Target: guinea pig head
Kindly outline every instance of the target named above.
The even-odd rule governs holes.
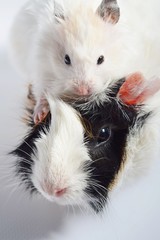
[[[106,90],[105,97],[102,102],[97,101],[85,102],[75,102],[70,104],[60,100],[48,99],[50,106],[51,112],[43,123],[35,126],[31,124],[31,128],[23,141],[13,153],[18,157],[16,164],[16,171],[21,180],[30,191],[39,193],[49,200],[66,205],[70,204],[75,205],[80,205],[92,207],[97,212],[104,208],[108,198],[108,194],[117,184],[117,179],[120,172],[128,159],[127,146],[137,136],[152,113],[143,111],[143,103],[142,98],[138,98],[137,94],[138,84],[141,90],[140,94],[145,96],[145,100],[160,89],[156,86],[156,91],[146,91],[146,87],[142,89],[143,76],[136,74],[120,80]],[[137,84],[136,93],[133,90],[129,95],[124,94],[126,88],[132,85],[136,78],[141,79]],[[129,99],[133,98],[140,99],[131,104]]]
[[[31,130],[20,146],[16,150],[14,153],[20,157],[19,161],[17,163],[17,172],[21,179],[25,183],[27,188],[32,191],[41,193],[46,198],[51,201],[57,202],[60,204],[79,204],[84,205],[86,198],[85,190],[87,186],[87,181],[89,173],[85,170],[90,161],[90,157],[88,153],[88,149],[84,146],[84,130],[79,116],[73,108],[61,101],[51,101],[48,99],[50,103],[51,114],[49,114],[44,122],[38,125],[31,127]]]

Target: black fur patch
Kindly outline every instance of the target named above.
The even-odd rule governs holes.
[[[90,205],[98,212],[103,208],[107,200],[110,186],[113,182],[124,160],[124,152],[126,143],[126,139],[129,132],[136,124],[140,129],[149,115],[144,113],[141,118],[137,118],[139,110],[141,112],[141,106],[127,106],[118,101],[116,97],[120,87],[125,80],[126,79],[121,79],[109,89],[106,93],[107,96],[106,101],[100,104],[93,103],[89,105],[89,109],[83,108],[86,103],[85,101],[70,103],[80,114],[86,130],[84,138],[90,154],[92,161],[88,169],[85,167],[85,171],[90,171],[90,175],[86,192],[94,201],[90,201]],[[33,192],[37,191],[30,178],[34,163],[32,157],[36,150],[35,141],[40,138],[42,132],[46,133],[50,130],[51,116],[49,113],[44,122],[35,126],[32,120],[28,125],[32,128],[22,142],[12,153],[18,157],[16,168],[17,175],[21,176],[22,182],[26,183],[26,188]],[[100,129],[107,125],[111,132],[109,140],[97,146],[97,137]]]
[[[35,125],[33,121],[29,122],[28,124],[31,128],[27,135],[19,146],[13,151],[10,154],[14,155],[18,157],[18,159],[16,163],[16,172],[19,177],[20,175],[21,180],[25,183],[26,188],[30,190],[31,192],[35,192],[37,191],[32,182],[30,178],[30,177],[32,173],[32,168],[34,164],[32,157],[34,154],[36,150],[36,148],[35,141],[41,137],[41,133],[45,133],[49,131],[51,119],[51,117],[50,113],[49,113],[45,120],[41,123],[37,125]]]
[[[90,203],[93,208],[98,212],[103,208],[107,200],[108,193],[110,184],[113,182],[120,168],[123,161],[123,157],[126,141],[127,136],[130,128],[135,124],[137,115],[137,110],[133,107],[128,107],[117,101],[116,96],[121,85],[123,81],[121,81],[115,86],[111,90],[110,96],[108,95],[111,100],[103,103],[103,105],[94,105],[93,109],[90,109],[90,111],[80,110],[83,117],[89,123],[91,130],[93,136],[97,136],[99,131],[103,126],[107,126],[111,131],[111,135],[110,139],[99,146],[95,146],[97,145],[96,139],[90,137],[86,135],[87,143],[88,148],[89,146],[92,162],[90,168],[92,171],[90,177],[91,181],[86,191],[92,198],[95,198],[95,203],[94,201]]]
[[[138,128],[142,127],[149,114],[144,114],[141,118],[137,118],[138,113],[142,106],[127,106],[118,101],[116,97],[120,87],[124,81],[124,79],[121,79],[112,87],[107,95],[109,100],[100,105],[96,104],[92,104],[93,108],[90,107],[90,110],[83,109],[83,103],[78,103],[79,109],[75,108],[80,112],[85,124],[91,133],[86,133],[86,144],[90,150],[89,152],[92,160],[90,167],[91,171],[90,177],[89,186],[86,190],[86,193],[96,200],[90,202],[91,206],[98,212],[103,208],[107,200],[108,193],[110,185],[112,184],[124,160],[125,147],[126,143],[126,139],[129,132],[135,125],[135,123]],[[107,126],[111,131],[111,136],[108,141],[105,142],[99,146],[97,146],[96,136],[98,135],[99,131],[103,126]]]

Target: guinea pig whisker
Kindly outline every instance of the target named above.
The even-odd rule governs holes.
[[[67,205],[69,210],[69,214],[73,214],[73,206],[71,205],[73,205],[70,200],[69,198],[68,200],[69,204]]]
[[[33,149],[26,140],[22,140],[24,141],[24,144],[25,142],[27,146],[32,150],[33,150]]]
[[[114,170],[111,169],[109,170],[104,171],[107,173],[105,174],[110,173]],[[101,175],[95,174],[91,176],[95,177],[101,177]],[[95,167],[95,169],[96,169],[96,168]]]
[[[106,202],[101,200],[102,201],[100,201],[95,198],[96,199],[91,199],[90,204],[91,202],[98,211],[99,212],[104,206],[103,207],[103,202]],[[94,211],[95,215],[96,217],[96,214]]]
[[[5,172],[7,173],[2,173],[4,174],[0,177],[0,181],[2,181],[9,182],[9,181],[13,182],[14,175],[11,173]]]
[[[76,217],[75,209],[73,205],[71,203],[71,208],[73,212],[74,217]]]
[[[106,202],[106,197],[100,191],[101,191],[101,188],[98,188],[97,186],[94,187],[94,186],[93,186],[94,189],[98,194],[101,197],[101,199],[103,202]],[[100,189],[98,190],[98,189]],[[100,190],[100,191],[99,191]],[[105,192],[104,192],[105,193]],[[107,192],[106,193],[107,193]]]
[[[28,175],[28,173],[24,173],[19,173],[18,177],[19,179],[23,179],[23,183],[21,184],[28,183],[26,184],[30,183],[30,179],[29,181],[26,177],[26,174]]]
[[[5,184],[5,189],[4,189],[5,191],[8,187],[9,188],[13,189],[13,187],[17,186],[18,188],[19,184],[20,183],[14,182],[15,183],[12,182],[8,183],[6,186]],[[12,179],[9,180],[12,181]]]
[[[101,188],[102,186],[98,184],[99,185],[95,184],[92,183],[92,185],[93,189],[97,192],[99,196],[102,196],[101,197],[104,203],[106,200],[105,196],[102,195],[102,193],[97,189],[100,189],[104,191],[104,193],[107,193],[107,191],[105,188],[105,192],[103,188]]]
[[[27,167],[22,166],[18,165],[17,164],[17,169],[19,173],[19,170],[23,170],[23,172],[31,171],[29,172],[32,173],[30,168],[26,168],[29,167],[30,167],[31,164],[30,164],[26,162],[23,163],[27,164]]]
[[[89,211],[89,210],[86,204],[86,200],[84,200],[84,205],[83,202],[80,204],[79,203],[79,208],[80,208],[83,215],[83,216],[87,216]],[[85,197],[83,198],[88,199],[91,201],[91,196],[89,196],[85,191],[84,196]]]
[[[90,181],[90,183],[91,183],[95,186],[102,189],[102,190],[107,192],[106,188],[100,184],[96,181]]]
[[[98,203],[101,204],[102,208],[103,207],[103,203],[107,202],[106,201],[105,195],[104,197],[98,190],[97,187],[93,189],[95,189],[95,190],[101,198],[100,202],[99,200]],[[97,200],[96,199],[96,201],[97,201]]]
[[[85,212],[83,210],[80,205],[80,204],[77,203],[76,205],[79,209],[82,214],[84,215]],[[74,216],[76,216],[75,211],[75,209],[72,203],[69,205],[71,205],[73,213],[74,213]],[[73,201],[74,201],[74,197],[70,197],[69,201],[71,202],[70,199]]]
[[[30,157],[30,155],[25,151],[19,148],[17,148],[17,151],[19,151],[25,154]]]
[[[15,146],[11,145],[5,143],[1,143],[0,146],[3,147],[13,147]]]
[[[90,196],[86,191],[85,194],[86,196],[91,202],[94,201],[94,198]]]
[[[97,162],[101,160],[104,160],[106,158],[102,157],[97,159],[96,159],[92,161],[93,163]]]
[[[0,171],[0,175],[1,173],[0,179],[3,177],[8,176],[12,176],[14,174],[5,168],[1,168]]]
[[[35,192],[35,189],[38,190],[33,186],[30,186],[29,188],[32,194],[34,191],[34,193],[40,193],[37,191]],[[25,182],[28,183],[30,182]]]
[[[23,182],[20,184],[24,186],[25,185],[27,189],[30,189],[30,191],[32,187],[34,187],[35,190],[35,187],[33,186],[31,185],[31,181],[26,178],[27,177],[23,175],[19,178],[23,179]]]
[[[104,189],[100,188],[100,186],[97,186],[92,184],[92,187],[98,193],[98,195],[100,195],[102,197],[102,199],[106,200],[106,199],[103,195],[99,190],[103,191],[104,193],[106,192],[107,193],[107,191],[104,191]],[[98,189],[100,189],[98,190]]]
[[[24,168],[26,167],[21,167],[20,165],[19,170],[24,170],[25,172],[26,173],[32,174],[31,173],[33,172],[29,169]]]
[[[67,203],[66,208],[66,212],[65,217],[68,218],[69,216],[69,211],[70,213],[69,209],[69,205]]]
[[[32,161],[28,159],[23,159],[22,162],[24,163],[28,163],[26,164],[31,165]]]
[[[104,197],[99,195],[100,197],[100,199],[97,199],[95,200],[98,206],[99,206],[99,211],[101,208],[102,210],[104,206],[107,200],[108,199]]]
[[[3,176],[4,172],[7,172],[8,174],[9,170],[10,168],[11,170],[11,166],[0,166],[0,171],[2,171],[1,175],[2,174]],[[13,168],[13,167],[12,166],[12,168]]]
[[[86,216],[86,214],[84,210],[83,209],[80,204],[76,204],[76,205],[80,211],[83,216]]]
[[[11,166],[13,165],[9,164],[10,165],[6,164],[8,165],[4,164],[0,167],[0,174],[2,177],[4,173],[11,174],[13,174],[13,170],[15,167],[15,165]]]
[[[7,153],[6,155],[0,155],[0,159],[6,158],[7,157]]]
[[[126,119],[128,122],[130,120],[128,115],[127,114],[123,109],[121,104],[120,104],[119,100],[116,99],[116,102],[119,108]]]
[[[4,205],[3,203],[3,208],[6,208],[8,203],[9,203],[10,200],[14,193],[18,190],[18,186],[16,185],[11,191],[7,199],[6,198]]]

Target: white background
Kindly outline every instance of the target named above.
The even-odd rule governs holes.
[[[160,240],[160,161],[153,162],[153,165],[147,174],[128,187],[122,190],[115,196],[111,198],[109,205],[103,217],[85,216],[67,216],[67,209],[50,203],[44,199],[30,198],[28,194],[18,189],[17,184],[13,176],[9,167],[16,159],[5,154],[14,148],[23,135],[23,126],[20,120],[23,110],[23,103],[26,91],[26,83],[19,76],[9,62],[7,54],[7,43],[9,28],[15,14],[24,1],[12,0],[0,1],[0,240],[24,240],[47,239],[47,236],[53,231],[53,240],[76,240],[81,239],[85,240],[89,239],[98,240],[98,239],[105,240]]]

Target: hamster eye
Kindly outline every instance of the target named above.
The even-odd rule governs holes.
[[[111,129],[107,127],[102,127],[104,128],[100,128],[102,129],[100,130],[96,140],[97,140],[97,145],[99,145],[109,140],[111,136]]]
[[[66,65],[71,65],[71,61],[69,55],[66,54],[65,56],[65,60],[64,60]]]
[[[97,61],[97,65],[99,65],[103,63],[104,61],[104,56],[100,56]]]

